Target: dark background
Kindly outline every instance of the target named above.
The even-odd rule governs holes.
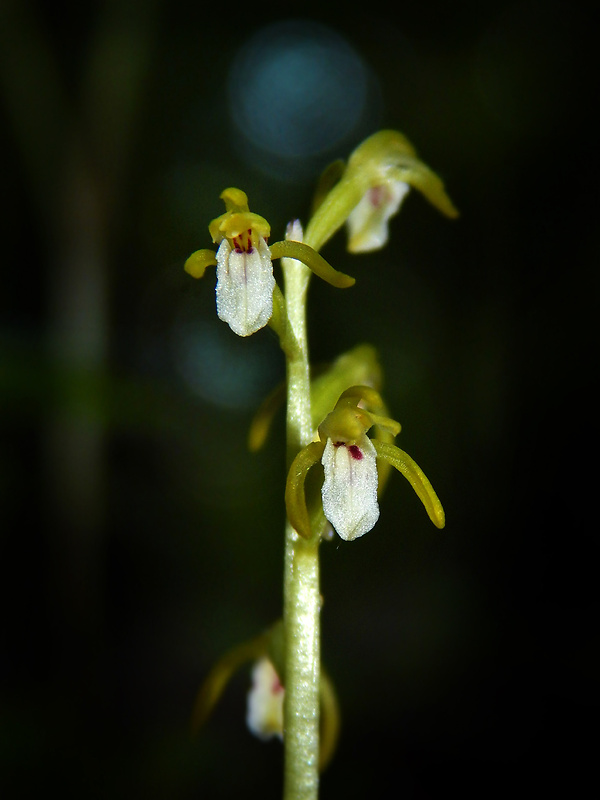
[[[223,210],[217,195],[230,184],[247,190],[253,210],[269,218],[276,241],[294,214],[306,220],[313,182],[324,165],[382,126],[401,129],[444,180],[462,218],[450,223],[413,192],[393,224],[391,245],[372,256],[349,256],[339,235],[323,252],[336,267],[357,277],[356,287],[343,293],[315,280],[310,291],[309,329],[313,361],[325,362],[364,340],[377,346],[386,375],[385,398],[404,428],[398,441],[426,470],[446,508],[447,528],[434,530],[406,482],[393,475],[374,532],[349,545],[338,539],[322,546],[323,659],[338,688],[344,720],[339,751],[322,780],[322,797],[479,797],[506,791],[579,793],[591,774],[598,694],[595,464],[598,264],[596,79],[589,21],[565,2],[409,4],[390,13],[381,3],[319,12],[309,6],[287,9],[126,0],[77,4],[4,0],[0,8],[0,121],[3,270],[0,292],[0,585],[3,591],[0,648],[0,786],[11,799],[55,790],[64,797],[223,798],[280,796],[281,746],[253,739],[244,726],[247,671],[237,676],[199,739],[189,739],[188,724],[195,691],[215,660],[230,647],[260,632],[281,614],[284,454],[282,413],[265,450],[253,456],[245,449],[246,430],[259,401],[284,375],[283,359],[269,330],[243,341],[215,318],[213,276],[195,283],[181,270],[188,253],[210,244],[206,225]]]

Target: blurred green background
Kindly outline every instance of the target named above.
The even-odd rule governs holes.
[[[366,340],[381,352],[388,406],[404,427],[398,442],[422,465],[445,505],[448,527],[435,531],[406,482],[396,474],[383,497],[381,519],[372,533],[349,545],[337,539],[322,546],[323,658],[339,693],[344,724],[338,753],[322,780],[323,798],[478,796],[494,791],[562,789],[574,796],[596,757],[585,725],[598,711],[595,471],[590,447],[597,432],[597,394],[592,385],[598,350],[597,132],[591,117],[597,101],[590,26],[575,6],[560,2],[413,4],[390,11],[382,5],[279,8],[109,0],[79,3],[4,0],[0,6],[0,137],[4,269],[0,299],[0,477],[2,624],[0,651],[0,790],[7,799],[53,790],[68,798],[278,798],[281,785],[281,746],[253,739],[244,726],[248,671],[236,677],[207,727],[196,741],[188,736],[189,715],[199,683],[222,652],[272,623],[281,613],[284,458],[282,414],[264,451],[252,456],[244,447],[248,424],[260,399],[284,377],[283,359],[269,330],[242,341],[215,317],[213,276],[195,283],[181,269],[189,252],[210,245],[206,224],[223,210],[217,195],[230,184],[248,191],[252,210],[269,218],[276,241],[293,215],[306,220],[313,184],[321,168],[382,126],[400,129],[413,141],[422,159],[441,175],[462,217],[450,223],[413,193],[392,225],[392,244],[376,255],[350,257],[340,235],[323,252],[334,266],[357,277],[356,287],[343,293],[315,280],[310,291],[309,329],[313,361],[319,364]]]

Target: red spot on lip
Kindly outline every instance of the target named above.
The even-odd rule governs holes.
[[[377,208],[383,204],[386,198],[385,188],[381,186],[376,186],[371,188],[369,192],[369,199],[372,205]]]
[[[363,454],[358,445],[349,445],[348,449],[352,457],[356,460],[360,460],[363,458]]]

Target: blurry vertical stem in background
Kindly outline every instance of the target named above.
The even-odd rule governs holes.
[[[153,43],[158,3],[152,0],[141,6],[131,0],[106,0],[100,8],[84,51],[88,61],[78,66],[82,84],[76,87],[79,100],[69,94],[61,72],[53,38],[55,31],[46,29],[41,15],[28,0],[4,0],[0,5],[0,100],[7,115],[37,218],[31,221],[31,228],[41,227],[51,273],[43,279],[48,288],[47,309],[50,366],[60,389],[54,415],[47,418],[44,440],[46,468],[45,479],[46,514],[58,524],[47,527],[58,532],[62,540],[49,542],[53,562],[62,573],[54,576],[62,607],[55,610],[71,619],[74,629],[88,642],[100,632],[90,629],[89,618],[101,626],[100,565],[99,551],[105,501],[105,467],[102,380],[108,355],[109,295],[108,280],[111,248],[124,196],[123,189],[132,150],[135,121],[142,97],[141,89]],[[23,253],[23,269],[29,254]]]

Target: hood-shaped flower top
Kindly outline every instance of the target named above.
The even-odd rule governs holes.
[[[367,432],[372,426],[396,436],[400,431],[400,423],[366,409],[359,403],[381,410],[383,403],[378,393],[369,386],[354,386],[342,393],[333,411],[327,416],[318,429],[319,441],[314,441],[300,451],[290,466],[286,487],[286,507],[290,523],[301,536],[309,539],[312,535],[311,524],[306,502],[304,485],[308,471],[320,460],[323,466],[324,478],[321,494],[324,515],[343,539],[350,542],[371,530],[379,518],[378,491],[379,479],[376,460],[382,459],[402,473],[408,479],[436,527],[443,528],[445,523],[443,508],[426,476],[410,456],[392,444],[367,436]]]

